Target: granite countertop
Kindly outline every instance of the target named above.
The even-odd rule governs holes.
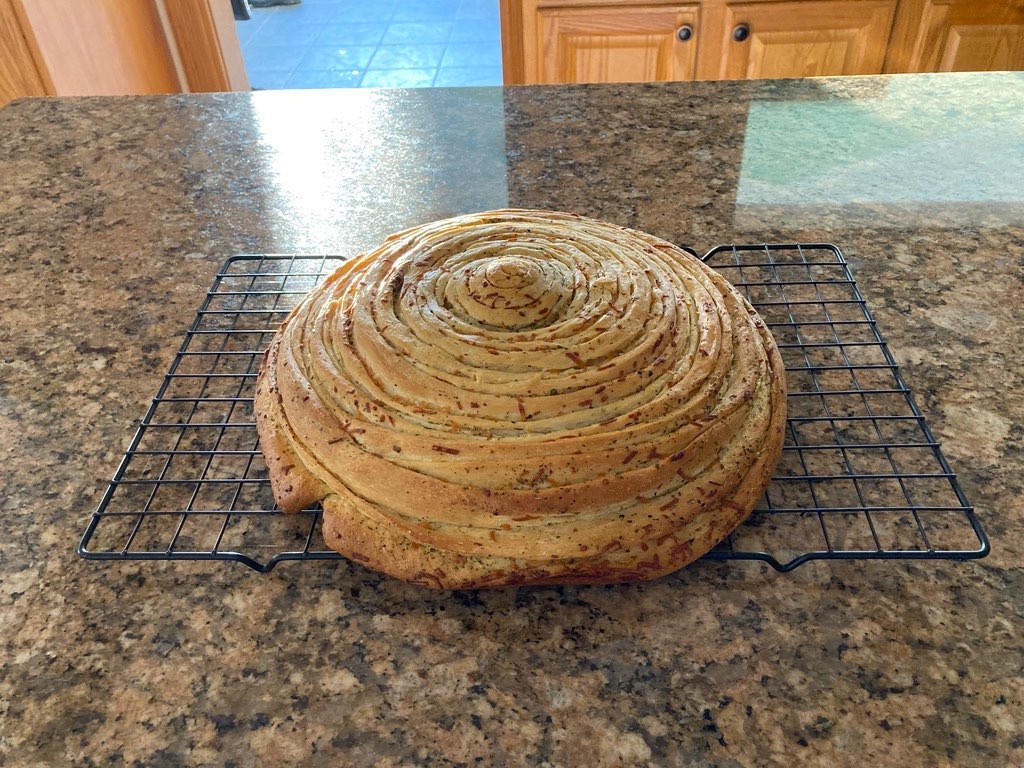
[[[6,532],[0,541],[0,765],[595,765],[832,765],[985,766],[1024,764],[1022,457],[1024,410],[1019,314],[1024,260],[1024,75],[995,73],[757,82],[407,91],[337,91],[16,101],[0,111],[0,501]],[[994,545],[989,558],[967,562],[815,562],[783,575],[755,563],[700,563],[662,580],[638,585],[437,593],[377,576],[346,562],[283,564],[266,576],[226,562],[84,562],[74,548],[220,263],[238,252],[355,253],[396,229],[446,215],[507,205],[571,210],[644,230],[700,250],[727,242],[832,241],[843,247],[879,324]]]

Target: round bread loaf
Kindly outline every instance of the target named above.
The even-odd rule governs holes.
[[[606,583],[655,578],[684,566],[709,550],[744,520],[765,488],[782,449],[785,423],[785,372],[773,339],[758,315],[727,281],[681,249],[650,235],[575,215],[542,211],[500,210],[434,222],[390,236],[379,248],[349,260],[300,302],[267,349],[255,391],[257,426],[276,501],[285,513],[322,501],[325,542],[345,556],[398,578],[438,588],[565,583]]]

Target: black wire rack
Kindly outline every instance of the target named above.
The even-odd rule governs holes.
[[[718,246],[702,258],[739,288],[771,327],[785,363],[789,388],[787,438],[774,479],[750,518],[704,559],[762,561],[783,572],[815,559],[971,559],[986,556],[990,547],[976,515],[917,406],[838,248],[827,243]],[[95,560],[233,560],[265,573],[283,561],[339,559],[321,538],[319,506],[286,517],[275,508],[253,421],[252,395],[263,352],[277,328],[301,297],[342,263],[340,257],[247,255],[230,258],[218,273],[148,411],[86,529],[77,552]]]

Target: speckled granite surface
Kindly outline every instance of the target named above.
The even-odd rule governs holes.
[[[784,82],[400,92],[303,92],[191,97],[25,101],[0,109],[0,502],[5,528],[0,555],[0,765],[380,765],[816,765],[999,766],[1024,764],[1022,461],[1024,410],[1019,309],[1024,303],[1021,192],[988,183],[1007,159],[1019,113],[992,116],[993,93],[1019,104],[1024,78],[994,74]],[[378,577],[349,564],[284,565],[263,577],[238,565],[192,563],[95,564],[75,557],[75,545],[221,260],[234,252],[354,251],[402,225],[503,204],[571,209],[702,248],[728,241],[827,240],[843,245],[884,332],[995,544],[991,557],[968,563],[817,563],[783,576],[756,565],[700,563],[660,582],[631,586],[437,594]],[[945,173],[962,192],[954,201],[928,185],[900,183],[936,154],[934,101],[947,112],[985,117],[967,152],[949,154]],[[853,110],[846,119],[872,138],[854,145],[827,130],[764,132],[766,114],[779,103]],[[837,181],[873,162],[906,167],[859,197]],[[807,181],[804,192],[777,206],[764,190]],[[761,134],[747,137],[747,113],[757,103]]]

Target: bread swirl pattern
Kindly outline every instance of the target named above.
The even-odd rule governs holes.
[[[786,417],[783,365],[770,334],[756,313],[723,278],[675,246],[652,236],[574,215],[540,211],[506,210],[463,216],[417,227],[389,237],[379,248],[348,261],[298,305],[269,345],[256,387],[257,425],[276,500],[286,513],[322,500],[325,541],[346,556],[401,579],[441,588],[551,583],[604,583],[654,578],[684,566],[711,548],[747,516],[766,485],[781,450]]]

